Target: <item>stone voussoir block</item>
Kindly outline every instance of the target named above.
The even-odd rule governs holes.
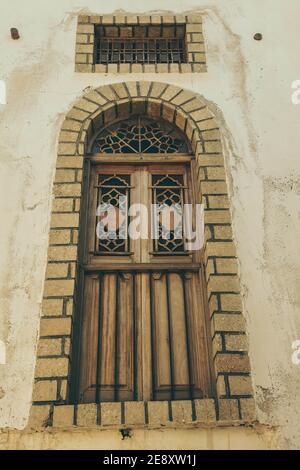
[[[76,144],[74,143],[59,143],[58,148],[58,155],[62,155],[67,156],[69,155],[72,156],[76,154]]]
[[[128,98],[128,94],[127,90],[124,85],[123,83],[116,83],[118,84],[113,84],[112,87],[119,98],[122,99]]]
[[[59,143],[73,143],[77,141],[78,136],[78,132],[73,131],[61,130],[59,137]]]

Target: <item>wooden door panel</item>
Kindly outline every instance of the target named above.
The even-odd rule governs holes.
[[[154,319],[152,323],[151,334],[153,338],[152,348],[153,366],[153,398],[161,400],[195,398],[210,395],[210,379],[208,363],[208,353],[206,343],[206,332],[203,320],[204,313],[201,298],[201,285],[198,274],[189,272],[175,273],[170,269],[170,273],[152,274],[152,315]]]
[[[102,304],[100,313],[102,324],[99,340],[100,341],[99,350],[99,373],[100,401],[113,401],[115,392],[115,368],[116,342],[116,296],[117,280],[115,274],[104,274],[103,277],[101,293],[102,293]]]
[[[97,203],[94,188],[90,192],[88,243],[90,268],[86,266],[84,285],[84,306],[81,341],[80,401],[85,402],[140,400],[165,400],[199,398],[211,395],[211,379],[209,365],[209,352],[205,319],[204,297],[201,278],[198,272],[193,272],[192,265],[199,261],[199,253],[180,255],[152,253],[153,247],[152,239],[130,241],[130,253],[99,255],[94,251],[95,213]],[[149,208],[152,201],[152,175],[159,175],[165,172],[184,175],[185,188],[190,186],[191,178],[183,165],[138,165],[106,165],[94,168],[90,183],[95,186],[102,167],[105,174],[116,173],[130,175],[130,203],[140,202]],[[194,202],[193,195],[186,193],[185,202]]]
[[[152,368],[151,345],[151,328],[150,305],[150,294],[149,273],[141,273],[137,275],[140,279],[140,307],[141,321],[142,353],[142,390],[143,400],[150,400],[152,395]]]
[[[204,305],[204,296],[202,280],[201,279],[204,274],[202,270],[199,274],[193,273],[188,273],[186,276],[186,288],[188,307],[189,311],[190,325],[189,332],[190,342],[193,346],[191,350],[191,360],[192,382],[194,385],[194,397],[206,397],[211,396],[211,388],[210,365],[209,360],[210,354],[208,348],[208,344],[207,340],[208,330],[206,323],[206,311]]]
[[[109,273],[100,275],[100,279],[94,276],[86,276],[85,283],[85,315],[83,320],[82,339],[82,355],[85,359],[82,365],[81,384],[81,402],[132,400],[134,395],[134,358],[135,344],[134,325],[133,276],[129,275],[125,277],[120,274]]]
[[[167,278],[169,293],[170,314],[171,322],[171,335],[170,342],[172,342],[173,366],[173,381],[174,397],[183,398],[189,390],[188,360],[187,355],[187,348],[185,316],[185,305],[182,278],[181,274],[172,273],[167,274]]]
[[[166,278],[163,273],[156,273],[150,274],[152,286],[152,325],[153,345],[152,347],[154,373],[154,398],[160,397],[160,399],[168,399],[170,392],[171,377],[170,362],[169,336],[168,319],[168,308],[167,293]]]

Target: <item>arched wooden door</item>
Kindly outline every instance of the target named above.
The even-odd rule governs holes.
[[[189,399],[211,396],[212,386],[209,345],[206,321],[206,299],[203,284],[203,268],[200,251],[187,252],[185,239],[177,237],[176,230],[182,231],[180,220],[173,212],[168,238],[164,235],[165,220],[162,215],[157,219],[153,218],[153,204],[168,207],[174,205],[182,216],[184,204],[195,204],[197,196],[193,179],[193,157],[189,154],[184,138],[164,123],[155,123],[146,118],[136,117],[131,120],[114,125],[104,131],[95,141],[93,154],[87,161],[85,189],[86,200],[81,221],[84,226],[81,232],[80,274],[78,282],[78,317],[75,338],[77,345],[74,356],[73,377],[73,398],[80,402]],[[103,233],[96,235],[103,214],[96,215],[99,204],[110,204],[117,210],[116,219],[118,230],[116,238],[103,238]],[[120,196],[126,197],[125,215],[121,216]],[[128,233],[128,227],[135,228],[132,233]],[[157,234],[154,240],[151,232]],[[155,228],[152,223],[157,220]]]

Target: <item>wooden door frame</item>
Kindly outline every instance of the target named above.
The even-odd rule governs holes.
[[[77,263],[77,282],[75,298],[73,337],[72,344],[76,346],[72,348],[72,364],[70,376],[70,382],[68,398],[69,403],[77,404],[80,403],[79,397],[80,393],[79,387],[80,379],[80,372],[79,368],[80,360],[80,342],[82,327],[84,300],[84,280],[86,271],[99,271],[102,267],[89,265],[88,260],[87,245],[89,196],[91,167],[94,165],[102,165],[127,164],[131,165],[164,164],[189,164],[191,188],[190,189],[193,193],[194,203],[197,199],[193,170],[193,161],[196,158],[190,154],[163,155],[161,154],[121,154],[106,154],[85,155],[83,167],[82,201],[80,213],[79,236],[79,243]],[[185,268],[199,273],[203,287],[203,309],[205,316],[205,333],[207,349],[207,356],[209,363],[211,397],[216,397],[216,382],[213,364],[212,344],[209,340],[211,337],[209,325],[209,312],[207,295],[205,283],[205,265],[201,255],[200,263],[178,264],[177,268],[180,272]],[[145,264],[141,263],[139,267],[140,272],[147,271],[156,271],[170,267],[170,263],[157,263],[150,262]],[[113,272],[114,266],[103,266],[103,269]],[[123,271],[130,270],[130,264],[126,264]],[[176,269],[175,264],[172,268]]]

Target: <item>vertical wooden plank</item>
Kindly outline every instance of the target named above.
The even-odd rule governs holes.
[[[191,343],[191,338],[192,334],[190,316],[191,316],[190,309],[190,305],[187,286],[187,279],[189,278],[185,273],[181,273],[181,278],[183,290],[184,304],[185,328],[186,343],[187,351],[186,350],[187,355],[189,384],[189,389],[190,391],[189,396],[190,400],[194,398],[194,391],[193,366],[192,349],[193,345]]]
[[[193,369],[193,375],[195,383],[195,398],[205,396],[209,396],[211,391],[210,386],[209,357],[209,353],[207,349],[206,337],[205,314],[203,307],[202,296],[202,290],[199,275],[195,273],[190,273],[186,282],[190,314],[191,332],[192,355]]]
[[[140,307],[141,311],[142,345],[142,351],[143,363],[142,367],[143,383],[143,400],[150,400],[152,395],[152,376],[151,371],[152,371],[151,348],[151,328],[150,305],[150,296],[149,277],[149,273],[140,273],[141,281],[141,303]]]
[[[102,345],[103,323],[103,298],[104,274],[100,273],[99,276],[99,280],[98,291],[99,295],[98,310],[98,337],[97,358],[96,381],[96,403],[99,403],[101,398],[100,393],[100,385],[99,381],[101,377],[101,372],[102,350]]]
[[[119,315],[119,367],[118,365],[119,388],[118,399],[121,401],[134,399],[134,351],[135,347],[134,330],[134,316],[133,293],[133,275],[124,273],[126,274],[120,274],[119,285],[119,304],[120,308]]]
[[[155,351],[153,355],[156,362],[155,367],[157,391],[156,392],[157,399],[162,400],[167,400],[171,398],[171,379],[170,356],[169,342],[167,292],[166,279],[166,275],[162,273],[155,273],[153,276],[153,287],[154,307],[153,312],[155,328],[153,329],[154,337],[154,349]]]
[[[103,287],[103,312],[102,335],[101,341],[102,343],[101,372],[101,376],[99,380],[101,391],[100,390],[101,401],[114,401],[115,364],[115,336],[116,326],[115,322],[116,318],[115,316],[116,304],[116,276],[114,273],[105,275]]]
[[[85,303],[84,318],[83,316],[81,343],[80,382],[80,401],[85,402],[93,402],[96,398],[96,381],[97,363],[98,341],[98,312],[99,300],[98,277],[97,275],[88,275],[85,279],[84,299]]]
[[[137,354],[136,358],[137,378],[136,376],[137,388],[136,398],[139,402],[144,399],[143,394],[143,370],[144,366],[143,347],[144,334],[143,327],[142,316],[143,318],[143,310],[142,308],[143,304],[142,291],[143,287],[142,282],[142,276],[139,272],[136,275],[136,326],[137,333],[136,342],[136,348]]]
[[[174,367],[175,398],[185,398],[189,389],[188,363],[187,356],[187,347],[185,331],[184,300],[183,286],[182,285],[180,274],[174,273],[169,274],[170,284],[171,319],[172,339],[173,339],[172,344]]]

